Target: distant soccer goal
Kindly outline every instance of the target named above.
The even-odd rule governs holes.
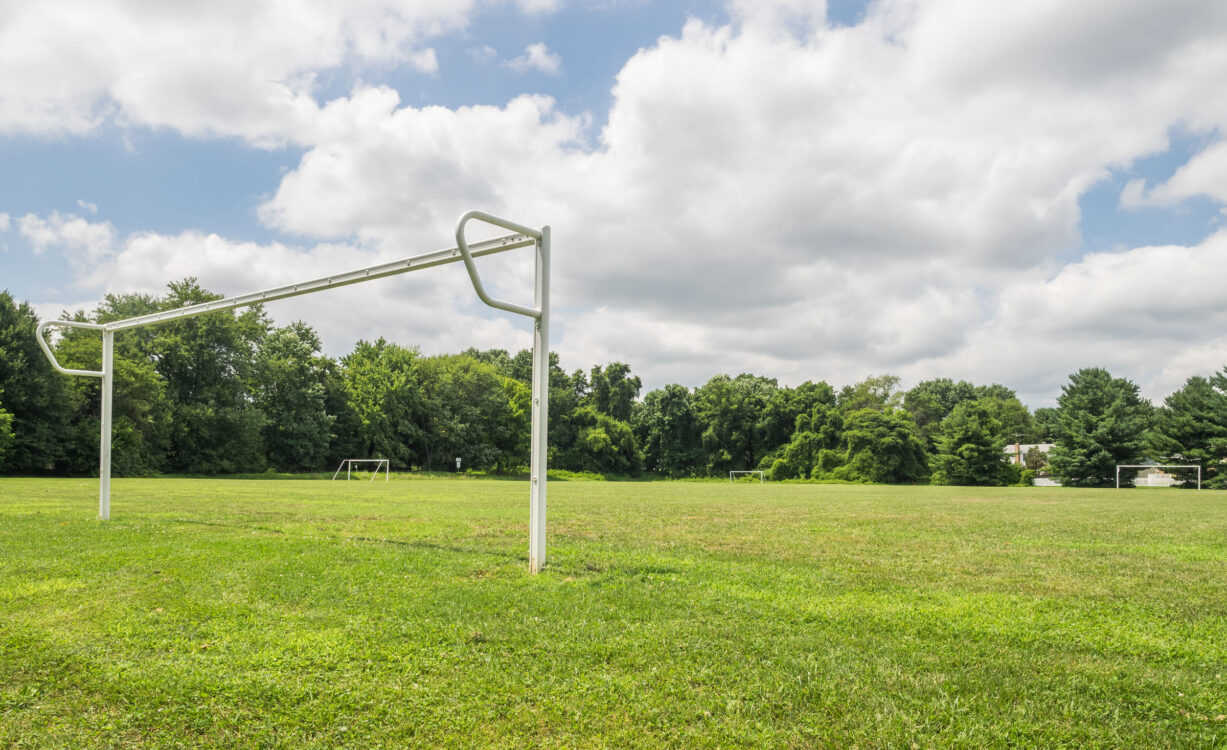
[[[764,471],[730,471],[729,474],[730,482],[734,482],[737,475],[752,475],[757,474],[760,481],[760,484],[764,482]]]
[[[385,482],[387,482],[389,477],[389,459],[345,459],[341,463],[334,475],[332,479],[336,480],[343,468],[346,472],[348,481],[351,477],[354,470],[354,464],[376,464],[370,481],[374,481],[377,477],[381,468],[383,469],[385,476]]]

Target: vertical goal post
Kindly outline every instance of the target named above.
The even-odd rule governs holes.
[[[107,323],[91,323],[63,320],[42,320],[36,329],[36,339],[55,370],[65,375],[101,378],[101,421],[99,485],[99,518],[104,521],[110,518],[110,492],[114,334],[121,331],[298,296],[462,261],[476,294],[486,305],[533,319],[533,366],[531,399],[529,569],[536,574],[545,565],[545,555],[549,363],[549,294],[551,233],[549,225],[536,229],[479,211],[468,211],[459,218],[455,232],[456,247],[289,285]],[[526,247],[535,248],[534,304],[530,306],[495,299],[485,291],[474,258]],[[59,364],[44,335],[51,327],[93,329],[102,333],[102,365],[99,371],[68,369]],[[464,231],[471,220],[507,230],[510,234],[469,244]]]

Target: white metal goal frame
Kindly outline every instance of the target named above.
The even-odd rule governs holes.
[[[537,574],[545,563],[548,414],[551,227],[535,229],[479,211],[468,211],[459,218],[455,232],[456,247],[289,285],[107,323],[92,323],[64,320],[42,320],[36,330],[37,340],[54,369],[66,375],[101,378],[101,412],[99,518],[104,521],[110,518],[111,450],[114,335],[121,331],[298,296],[462,261],[478,297],[489,306],[534,319],[530,460],[530,500],[529,569]],[[530,306],[499,300],[486,293],[474,258],[524,247],[535,247],[534,304]],[[99,371],[62,368],[44,337],[49,327],[87,328],[102,332],[102,363]],[[466,224],[474,220],[507,230],[510,234],[470,244],[465,239]]]
[[[1201,490],[1202,470],[1200,465],[1159,465],[1151,464],[1135,465],[1123,464],[1121,465],[1116,465],[1116,488],[1120,489],[1120,472],[1122,468],[1149,469],[1175,468],[1180,469],[1197,469],[1197,489]]]
[[[760,470],[748,470],[746,471],[730,471],[729,474],[730,483],[735,482],[735,475],[743,475],[758,474],[759,476],[760,484],[764,482],[764,472]]]
[[[347,477],[347,481],[350,481],[354,463],[358,464],[373,463],[378,464],[375,468],[370,481],[375,481],[381,468],[383,468],[385,475],[385,482],[388,482],[390,473],[389,459],[355,459],[352,458],[343,460],[331,479],[335,481],[342,468],[346,469]]]

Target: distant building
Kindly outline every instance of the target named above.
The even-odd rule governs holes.
[[[1025,459],[1025,457],[1030,450],[1035,449],[1046,455],[1056,445],[1052,443],[1024,444],[1017,443],[1005,445],[1005,452],[1009,458],[1010,463],[1021,465]]]
[[[1133,484],[1137,487],[1169,487],[1182,485],[1184,481],[1178,479],[1171,473],[1163,470],[1158,466],[1158,462],[1150,459],[1140,462],[1146,467],[1138,471]]]

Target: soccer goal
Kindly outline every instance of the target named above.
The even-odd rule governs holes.
[[[756,471],[729,471],[729,478],[731,483],[735,481],[735,477],[741,475],[752,475],[757,474],[761,485],[764,481],[764,471],[754,470]]]
[[[533,363],[531,395],[529,569],[536,574],[545,563],[545,553],[549,362],[549,288],[551,245],[549,225],[535,229],[479,211],[469,211],[459,218],[455,232],[456,247],[303,282],[103,324],[64,320],[43,320],[36,329],[37,340],[54,369],[67,375],[101,378],[101,412],[99,518],[106,521],[110,516],[110,495],[114,337],[117,332],[294,297],[462,261],[478,298],[492,307],[533,319]],[[475,263],[475,258],[525,247],[535,248],[534,303],[530,306],[495,299],[487,293]],[[70,369],[60,366],[44,335],[50,326],[99,330],[102,337],[102,365],[99,371]],[[512,232],[503,236],[470,244],[465,239],[466,224],[474,220]]]
[[[1159,465],[1152,464],[1148,465],[1116,465],[1116,488],[1120,489],[1120,477],[1122,468],[1133,469],[1162,469],[1166,468],[1185,469],[1197,469],[1197,490],[1201,489],[1202,470],[1200,465]],[[1169,485],[1148,484],[1145,486],[1172,486]],[[1135,481],[1135,486],[1138,486]]]
[[[348,481],[350,480],[354,469],[354,464],[368,464],[372,463],[376,464],[371,477],[372,483],[377,477],[382,467],[385,477],[385,483],[389,478],[389,459],[351,459],[343,459],[332,479],[336,480],[343,468],[346,472]]]

